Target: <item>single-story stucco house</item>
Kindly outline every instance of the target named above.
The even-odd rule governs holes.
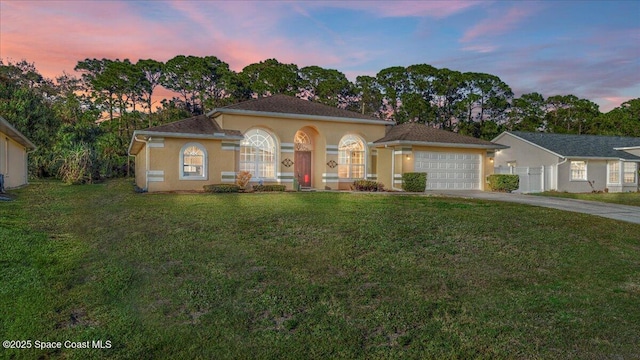
[[[0,190],[15,188],[28,184],[28,166],[27,164],[28,152],[35,150],[36,146],[26,137],[11,125],[7,120],[0,116],[0,183]]]
[[[485,189],[485,176],[493,172],[493,152],[505,146],[417,124],[405,124],[399,125],[354,112],[283,95],[274,95],[216,109],[207,114],[134,132],[127,152],[135,158],[136,186],[149,191],[202,190],[203,185],[219,183],[233,183],[239,170],[252,172],[252,183],[283,184],[292,190],[295,178],[303,188],[328,189],[349,189],[352,182],[357,179],[377,180],[389,188],[400,189],[403,172],[428,172],[427,189]]]
[[[509,147],[497,151],[495,157],[495,173],[514,173],[520,175],[521,191],[526,192],[546,191],[553,190],[567,192],[587,192],[598,191],[625,192],[638,190],[638,163],[640,163],[640,138],[632,137],[539,133],[511,131],[502,133],[492,141]]]

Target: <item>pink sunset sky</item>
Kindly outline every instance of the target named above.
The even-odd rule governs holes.
[[[511,86],[516,95],[536,91],[546,97],[571,94],[596,102],[602,111],[608,111],[627,100],[640,97],[640,1],[349,1],[101,1],[32,1],[0,0],[0,60],[16,62],[24,59],[33,63],[43,75],[53,78],[65,72],[73,74],[76,62],[89,58],[129,59],[135,61],[150,58],[164,62],[177,55],[216,56],[237,71],[250,64],[270,58],[300,66],[316,65],[339,70],[352,80],[359,75],[374,75],[384,68],[425,63],[436,67],[468,72],[481,72],[496,75]]]

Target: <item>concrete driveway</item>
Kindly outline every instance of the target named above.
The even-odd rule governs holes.
[[[640,224],[640,207],[599,202],[561,198],[519,194],[476,191],[427,191],[427,194],[464,198],[510,202],[550,208],[574,212],[594,215],[617,220]]]

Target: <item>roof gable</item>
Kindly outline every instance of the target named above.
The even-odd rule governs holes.
[[[380,119],[348,110],[338,108],[319,103],[301,99],[300,98],[279,94],[250,100],[220,108],[214,110],[209,114],[222,113],[270,113],[309,116],[322,118],[335,119],[351,119],[357,121],[373,121],[383,123],[392,123]]]
[[[462,145],[467,147],[490,148],[504,148],[504,146],[488,141],[444,130],[438,129],[419,123],[404,123],[392,127],[384,137],[378,140],[374,141],[374,144],[379,144],[395,142],[422,144],[443,144]]]
[[[563,157],[607,158],[611,158],[631,160],[640,160],[640,157],[631,154],[620,150],[615,149],[640,146],[640,138],[634,137],[587,135],[544,133],[539,133],[512,131],[508,133],[521,139],[534,144],[540,147]]]

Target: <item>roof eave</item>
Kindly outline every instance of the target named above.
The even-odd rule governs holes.
[[[0,130],[1,130],[8,135],[15,141],[31,151],[37,150],[37,146],[34,144],[19,131],[14,127],[4,118],[0,117]]]
[[[197,134],[189,133],[167,132],[162,132],[143,130],[135,130],[132,137],[128,150],[128,155],[136,155],[131,153],[131,151],[135,142],[145,142],[138,139],[138,136],[157,137],[179,138],[198,139],[204,139],[211,140],[209,139],[220,140],[230,140],[237,141],[245,139],[240,135],[223,135],[223,136],[211,134]]]
[[[496,150],[509,148],[508,146],[497,144],[474,144],[454,143],[432,142],[422,141],[400,140],[396,140],[392,141],[389,141],[377,143],[376,142],[370,143],[372,145],[376,147],[391,146],[408,145],[425,146],[435,147],[456,148],[479,149]]]
[[[298,119],[336,122],[365,124],[388,125],[394,125],[395,122],[383,120],[366,119],[342,117],[300,114],[290,113],[268,112],[256,111],[250,110],[228,109],[219,108],[221,109],[214,109],[206,115],[215,118],[222,114],[238,115],[257,116],[291,119]]]
[[[185,133],[175,132],[164,132],[141,130],[134,131],[134,135],[144,135],[158,137],[183,138],[213,139],[228,140],[242,140],[245,138],[241,135],[230,135],[226,134],[222,135],[210,134]]]
[[[134,155],[132,152],[133,147],[136,142],[143,142],[144,144],[144,141],[137,139],[138,133],[141,130],[134,130],[134,132],[132,136],[132,138],[128,147],[128,148],[127,152],[129,156],[133,156],[137,154],[137,151]]]
[[[616,160],[630,162],[640,162],[640,159],[636,158],[636,159],[625,158],[621,157],[615,157],[595,156],[585,156],[573,155],[569,156],[563,157],[569,160],[575,159],[596,160]]]

